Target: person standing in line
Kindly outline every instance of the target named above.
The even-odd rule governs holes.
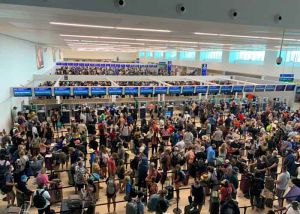
[[[45,205],[43,207],[39,208],[38,209],[38,214],[43,214],[43,213],[47,214],[51,214],[50,207],[50,198],[51,200],[49,192],[46,190],[45,189],[43,184],[38,184],[38,189],[34,192],[33,196],[33,200],[35,201],[35,197],[36,197],[38,193],[39,195],[39,197],[43,197],[45,201]],[[36,204],[35,206],[37,206]]]
[[[288,184],[290,179],[290,175],[286,168],[284,167],[282,167],[282,171],[275,182],[276,184],[276,195],[278,198],[279,209],[280,208],[284,207],[283,206],[284,199],[283,198],[284,194],[288,187]]]

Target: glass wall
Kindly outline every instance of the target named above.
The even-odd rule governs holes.
[[[162,59],[163,57],[164,52],[162,51],[157,51],[155,52],[154,53],[154,59]]]
[[[209,62],[222,62],[222,52],[223,54],[222,50],[201,50],[200,53],[200,61]]]
[[[229,63],[232,64],[263,64],[264,62],[265,55],[265,51],[251,51],[237,50],[233,50],[229,52]]]
[[[140,51],[138,55],[139,58],[144,58],[145,56],[145,52],[144,51]]]
[[[146,58],[152,58],[153,56],[153,52],[149,52],[149,51],[145,53]]]
[[[177,52],[175,51],[166,51],[165,54],[165,59],[168,60],[176,60],[177,58]]]
[[[196,52],[194,51],[181,51],[179,54],[179,60],[195,60],[196,54]]]
[[[294,50],[290,51],[283,51],[281,52],[281,56],[283,60],[283,61],[282,65],[283,64],[287,66],[300,66],[300,51]],[[279,54],[279,51],[277,55],[279,56],[280,52]]]

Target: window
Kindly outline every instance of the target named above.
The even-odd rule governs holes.
[[[287,65],[288,66],[300,66],[300,51],[296,51],[294,50],[292,51],[283,51],[281,52],[281,56],[283,59],[283,64]],[[278,51],[278,55],[279,57],[279,53]]]
[[[177,52],[175,51],[169,51],[165,52],[165,59],[168,60],[176,60],[177,56]]]
[[[233,64],[237,63],[238,64],[263,64],[265,55],[265,51],[239,51],[233,50],[235,51],[230,51],[229,56],[229,63]]]
[[[153,56],[153,52],[146,52],[145,56],[147,57],[145,58],[152,58]]]
[[[139,52],[139,56],[138,54],[139,58],[144,58],[145,56],[145,52],[144,53],[143,51]]]
[[[156,51],[158,52],[154,52],[154,58],[157,59],[162,59],[163,57],[163,51]]]
[[[222,50],[204,50],[200,51],[200,61],[211,62],[222,62]]]
[[[195,60],[195,58],[196,52],[194,51],[182,51],[181,53],[180,51],[179,59],[182,60]]]

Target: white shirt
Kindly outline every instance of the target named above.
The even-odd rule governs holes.
[[[83,133],[83,132],[87,133],[87,127],[84,123],[80,123],[79,125],[78,123],[78,127],[79,133]]]
[[[291,205],[289,205],[285,208],[287,208],[287,210],[286,214],[300,214],[300,210],[298,209],[299,210],[294,210]]]
[[[176,144],[176,148],[177,146],[180,152],[181,151],[185,149],[185,143],[182,139],[182,141],[180,141]]]
[[[50,197],[51,199],[49,192],[47,190],[41,189],[37,189],[34,193],[33,197],[34,196],[36,195],[36,191],[38,191],[40,194],[43,190],[44,191],[42,195],[46,200],[46,205],[42,208],[39,209],[44,209],[50,205]]]

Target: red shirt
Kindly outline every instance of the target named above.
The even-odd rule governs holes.
[[[116,165],[115,160],[111,157],[110,157],[107,162],[108,170],[109,174],[115,174],[116,172]]]
[[[228,199],[233,190],[232,189],[231,184],[229,184],[228,187],[226,187],[222,186],[220,190],[221,194],[220,197],[221,195],[221,202],[223,202],[227,199]]]

